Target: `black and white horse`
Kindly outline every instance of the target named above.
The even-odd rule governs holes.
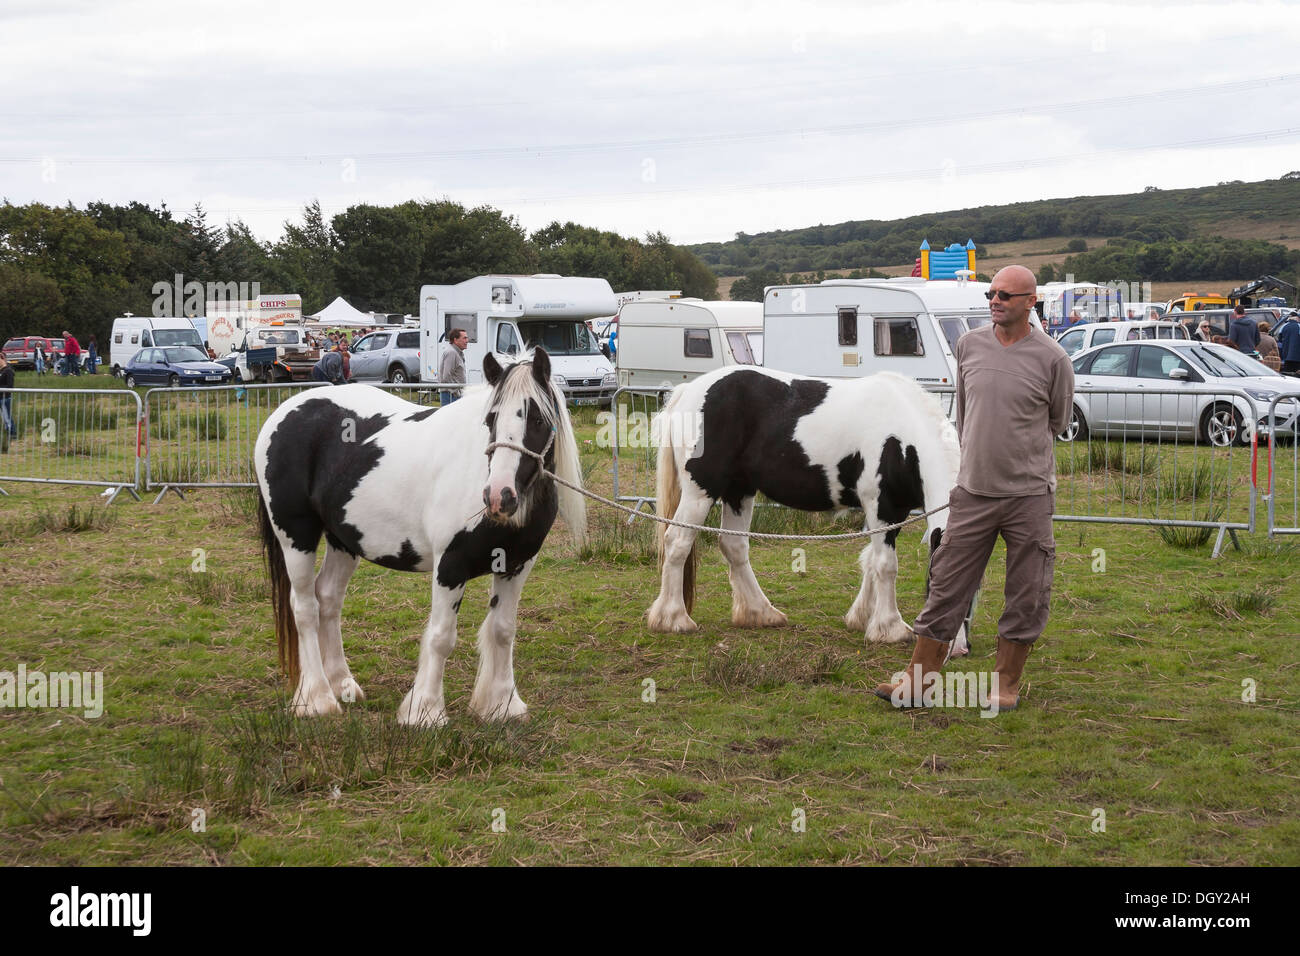
[[[422,636],[416,680],[397,711],[401,723],[438,727],[446,721],[443,687],[444,664],[456,641],[457,616],[467,580],[493,573],[489,611],[478,633],[479,669],[469,708],[484,719],[518,718],[527,712],[514,684],[513,651],[520,594],[558,511],[577,541],[585,540],[586,521],[583,497],[543,476],[536,459],[495,443],[516,444],[543,455],[547,469],[568,480],[580,482],[577,449],[564,400],[552,381],[549,357],[540,348],[527,360],[502,368],[489,353],[483,364],[488,387],[471,387],[462,399],[440,409],[423,408],[368,385],[310,389],[281,404],[264,424],[255,445],[262,539],[271,576],[273,610],[282,666],[297,683],[291,706],[298,715],[338,713],[339,703],[363,699],[343,653],[340,618],[346,587],[361,558],[398,570],[433,572],[431,612]],[[321,536],[328,545],[318,574],[313,569]]]
[[[748,530],[757,491],[788,507],[810,511],[862,509],[867,530],[903,520],[915,507],[926,511],[944,505],[958,474],[959,448],[956,432],[934,397],[909,378],[890,373],[833,381],[802,377],[768,369],[737,367],[719,369],[676,388],[656,424],[658,505],[660,513],[691,524],[702,525],[714,502],[722,501],[721,528]],[[863,572],[860,590],[844,620],[872,642],[902,642],[912,638],[911,628],[901,618],[896,604],[896,530],[874,535],[858,559]],[[659,524],[661,591],[646,615],[651,631],[686,632],[698,629],[690,614],[694,599],[695,531]],[[750,566],[748,538],[719,534],[733,593],[732,624],[753,627],[785,625],[788,618],[765,597]],[[944,509],[927,518],[930,553],[939,546],[948,513]],[[969,652],[965,626],[952,646],[955,656]]]

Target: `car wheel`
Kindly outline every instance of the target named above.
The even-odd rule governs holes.
[[[405,369],[399,366],[394,366],[390,371],[388,382],[395,384],[405,384],[409,380]]]
[[[126,372],[125,377],[125,385],[129,388],[136,388],[136,380],[134,375]]]
[[[1216,447],[1229,447],[1236,443],[1245,432],[1240,414],[1233,405],[1225,403],[1216,403],[1204,415],[1202,421],[1202,437],[1205,442]]]
[[[1088,428],[1083,414],[1077,405],[1072,405],[1071,417],[1064,431],[1058,436],[1058,440],[1064,442],[1082,441],[1088,439]]]
[[[171,388],[175,388],[179,386],[180,382],[179,376],[173,373],[174,374],[169,375],[168,382],[168,386]]]

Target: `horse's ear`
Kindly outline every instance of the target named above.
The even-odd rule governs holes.
[[[503,374],[503,369],[491,352],[485,354],[483,361],[483,368],[486,382],[494,387]]]
[[[533,376],[543,388],[549,387],[551,376],[551,364],[548,355],[542,347],[538,345],[534,352],[532,360]]]

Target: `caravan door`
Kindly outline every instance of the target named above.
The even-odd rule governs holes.
[[[437,297],[429,296],[422,301],[420,310],[421,322],[420,352],[421,358],[421,379],[426,382],[437,382],[443,343],[440,339],[442,331],[441,311]]]

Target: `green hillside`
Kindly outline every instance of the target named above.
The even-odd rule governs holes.
[[[1300,235],[1300,174],[1298,170],[1275,180],[1250,183],[1238,182],[1188,189],[1162,190],[1151,187],[1139,193],[1046,200],[939,212],[892,220],[862,220],[750,235],[739,232],[734,240],[687,246],[719,275],[741,275],[757,270],[780,273],[825,270],[861,270],[912,262],[923,238],[936,248],[974,238],[983,257],[986,245],[1056,237],[1125,239],[1143,243],[1223,235],[1239,239],[1281,239],[1278,223],[1293,223],[1292,236]]]

